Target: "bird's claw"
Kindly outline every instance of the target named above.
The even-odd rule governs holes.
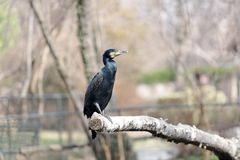
[[[113,124],[113,122],[109,116],[104,114],[101,114],[106,118]]]

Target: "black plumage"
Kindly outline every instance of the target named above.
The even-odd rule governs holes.
[[[104,52],[103,56],[103,60],[104,66],[101,70],[101,71],[96,74],[90,82],[86,92],[85,94],[84,107],[83,113],[88,117],[86,118],[91,118],[92,114],[95,112],[102,114],[102,111],[105,109],[111,98],[115,79],[115,75],[117,70],[117,66],[115,61],[113,59],[117,56],[127,52],[125,51],[121,51],[114,49],[109,49]],[[92,138],[94,139],[96,136],[96,132],[92,130]]]

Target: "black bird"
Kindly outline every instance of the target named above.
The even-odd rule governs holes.
[[[113,60],[115,57],[125,53],[127,53],[127,51],[120,51],[116,49],[109,49],[104,52],[103,57],[103,63],[105,66],[92,78],[85,94],[84,107],[83,113],[88,117],[86,118],[91,118],[94,112],[101,114],[106,107],[110,100],[112,95],[113,85],[114,87],[115,75],[117,70],[117,66],[115,61]],[[92,139],[93,139],[97,136],[96,132],[92,130]]]

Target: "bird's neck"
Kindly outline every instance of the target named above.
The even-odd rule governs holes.
[[[117,69],[116,62],[114,60],[110,59],[108,59],[108,58],[104,60],[104,64],[106,68],[107,67],[112,73],[113,74],[115,75]]]

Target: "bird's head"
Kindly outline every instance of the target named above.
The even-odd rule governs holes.
[[[118,56],[123,54],[127,53],[127,51],[123,51],[115,49],[109,49],[105,51],[103,55],[103,60],[106,59],[113,59]]]

